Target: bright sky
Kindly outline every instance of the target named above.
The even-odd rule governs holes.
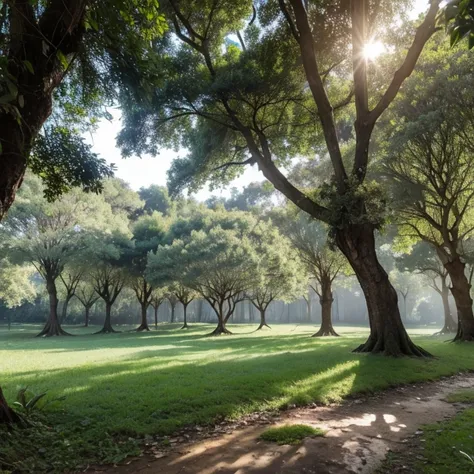
[[[111,122],[104,120],[92,138],[88,136],[87,141],[93,144],[93,150],[110,163],[115,163],[117,168],[116,176],[128,182],[133,189],[137,190],[141,187],[146,187],[152,184],[166,185],[167,173],[173,159],[178,156],[185,156],[185,151],[178,153],[164,149],[155,157],[145,156],[141,158],[137,157],[122,159],[120,152],[115,143],[115,139],[121,128],[119,111],[111,110],[115,120]],[[233,181],[231,185],[221,190],[216,190],[211,193],[206,187],[194,196],[200,200],[205,200],[212,195],[229,196],[231,187],[241,188],[253,181],[262,181],[264,177],[255,165],[251,167],[247,166],[243,175],[239,178]],[[416,17],[428,8],[429,0],[415,0],[412,16]]]

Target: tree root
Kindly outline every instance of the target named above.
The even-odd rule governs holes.
[[[103,328],[99,331],[92,334],[94,335],[103,334],[120,333],[121,331],[114,330],[113,328]]]
[[[141,324],[139,327],[134,330],[134,331],[139,332],[146,331],[150,331],[150,329],[148,325],[149,324]]]
[[[271,327],[266,323],[260,323],[259,328],[258,326],[257,330],[260,330],[264,328],[264,327],[268,327],[266,328],[271,329]]]
[[[319,331],[312,335],[311,337],[324,337],[331,336],[340,337],[340,336],[332,327],[330,328],[320,328]]]
[[[401,357],[405,356],[412,357],[423,357],[430,358],[434,357],[429,352],[414,344],[408,339],[404,340],[401,344],[385,344],[384,338],[376,338],[370,335],[367,341],[356,348],[351,352],[358,353],[365,353],[380,354],[393,357]]]
[[[215,330],[208,334],[206,335],[209,336],[213,336],[228,335],[232,335],[233,333],[224,327],[218,326]]]

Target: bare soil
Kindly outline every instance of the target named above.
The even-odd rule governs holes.
[[[351,399],[339,405],[296,408],[271,416],[267,414],[254,415],[235,423],[223,423],[208,430],[197,427],[192,433],[169,439],[171,447],[165,450],[157,443],[149,442],[142,457],[129,459],[121,465],[97,468],[91,471],[96,473],[185,474],[280,474],[313,474],[372,473],[378,468],[390,450],[402,450],[421,425],[453,417],[461,407],[444,401],[447,395],[463,388],[474,388],[474,374],[463,374],[433,382],[399,387],[372,395]],[[292,446],[286,445],[280,446],[259,440],[261,433],[270,426],[277,426],[284,424],[305,424],[326,430],[326,437],[305,439],[300,445]]]

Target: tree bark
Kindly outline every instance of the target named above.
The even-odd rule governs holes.
[[[188,305],[187,304],[183,304],[184,323],[181,329],[188,329],[189,327],[187,323],[187,309]]]
[[[85,308],[85,322],[84,327],[88,327],[89,325],[89,318],[90,308],[91,307],[87,306]]]
[[[174,323],[175,321],[175,305],[171,304],[171,323]]]
[[[320,302],[321,306],[322,314],[321,326],[318,332],[311,337],[335,336],[339,336],[334,329],[332,323],[332,304],[334,300],[333,298],[331,280],[329,277],[323,277],[321,283],[321,293]]]
[[[61,324],[64,324],[67,317],[67,313],[68,305],[73,295],[69,296],[70,295],[67,295],[63,303],[61,315],[61,319],[60,320]]]
[[[63,330],[60,323],[58,316],[58,304],[57,291],[54,279],[48,277],[46,282],[49,299],[49,303],[50,309],[48,321],[43,329],[36,337],[46,337],[66,335],[71,335]]]
[[[0,386],[0,425],[4,424],[11,425],[20,422],[21,420],[20,416],[12,409],[9,406],[3,394],[2,388]]]
[[[148,306],[147,304],[142,302],[140,305],[141,305],[141,323],[137,329],[136,330],[137,332],[144,331],[150,331],[147,320],[147,312]]]
[[[108,302],[106,302],[106,314],[103,327],[100,331],[99,331],[94,334],[100,334],[115,333],[119,331],[114,330],[111,323],[111,312],[112,304]]]
[[[158,312],[159,306],[154,306],[154,317],[155,325],[155,329],[157,329],[158,323]]]
[[[390,282],[387,274],[378,261],[375,248],[374,226],[368,223],[354,224],[336,230],[336,244],[347,258],[353,269],[364,293],[367,303],[370,326],[370,336],[365,343],[356,348],[354,352],[362,352],[379,353],[389,356],[408,356],[429,357],[429,353],[414,344],[410,339],[402,323],[398,307],[397,294]]]
[[[216,328],[210,333],[209,332],[208,336],[225,335],[224,334],[230,335],[233,333],[227,329],[224,322],[222,317],[221,316],[218,320],[218,324]]]
[[[458,315],[458,329],[454,341],[474,341],[474,316],[472,307],[473,301],[470,295],[470,290],[471,286],[468,279],[465,274],[465,264],[458,256],[451,261],[444,264],[451,281],[451,291],[455,301]]]
[[[257,330],[261,330],[264,326],[270,329],[272,328],[266,323],[266,309],[260,309],[259,307],[260,317],[260,324]]]
[[[451,333],[457,333],[457,325],[452,316],[449,304],[449,289],[445,282],[445,279],[442,278],[442,283],[441,290],[439,293],[442,299],[443,304],[444,316],[444,325],[442,329],[438,332],[433,335],[443,335]]]
[[[0,220],[4,217],[15,198],[16,193],[22,182],[34,140],[51,113],[52,109],[52,96],[55,89],[62,81],[64,77],[61,62],[55,52],[60,51],[65,56],[71,55],[79,51],[85,29],[84,20],[88,0],[56,0],[48,2],[39,21],[30,2],[15,2],[15,7],[11,9],[10,42],[8,52],[8,72],[15,78],[18,91],[18,96],[11,105],[16,106],[20,117],[7,110],[0,112],[0,142],[1,148],[0,173]],[[34,74],[20,66],[26,60],[32,64]],[[19,96],[23,97],[22,106],[19,105]]]

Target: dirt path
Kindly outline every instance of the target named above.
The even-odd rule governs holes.
[[[338,406],[303,408],[290,410],[271,420],[271,425],[302,423],[328,430],[324,438],[307,439],[299,446],[279,446],[259,440],[259,436],[269,425],[267,421],[237,429],[230,433],[222,433],[223,428],[208,434],[209,438],[178,444],[167,453],[147,454],[124,465],[104,470],[110,473],[129,474],[133,473],[148,474],[232,474],[279,474],[372,473],[385,457],[388,450],[398,448],[424,424],[439,421],[453,416],[458,408],[454,405],[443,401],[447,394],[460,389],[474,387],[474,374],[447,378],[437,382],[412,385],[389,390],[374,396],[350,400]]]

